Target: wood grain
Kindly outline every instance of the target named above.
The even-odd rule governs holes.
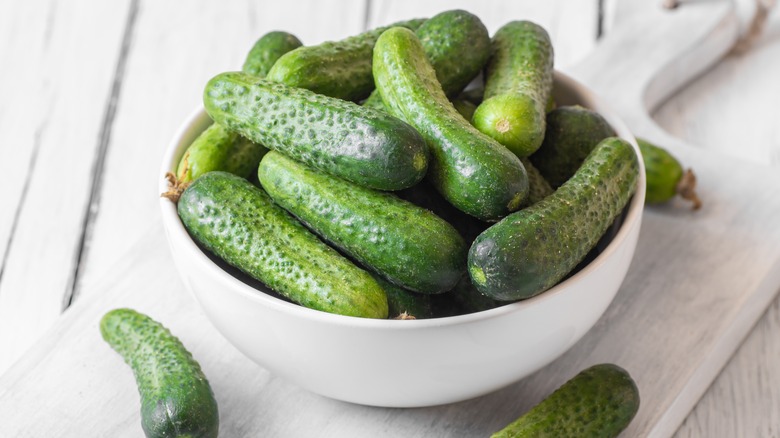
[[[96,151],[100,149],[105,125],[108,120],[122,41],[130,21],[130,1],[106,3],[89,0],[76,0],[66,7],[56,2],[38,1],[0,3],[0,59],[4,60],[0,73],[0,92],[4,102],[0,109],[0,206],[0,315],[0,373],[4,370],[52,324],[63,309],[63,299],[68,293],[78,254],[85,215],[88,208]]]

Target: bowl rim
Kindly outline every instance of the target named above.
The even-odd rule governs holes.
[[[621,119],[585,85],[556,70],[554,81],[564,83],[569,89],[573,89],[593,106],[597,106],[598,111],[616,131],[617,135],[630,143],[637,154],[640,170],[636,191],[630,201],[627,214],[617,233],[606,247],[589,263],[575,274],[536,296],[495,308],[468,314],[434,318],[402,320],[368,318],[335,314],[309,308],[274,297],[243,282],[218,266],[199,248],[186,230],[178,216],[176,204],[163,196],[159,198],[164,226],[174,241],[184,242],[186,250],[201,268],[224,280],[238,293],[252,301],[293,317],[305,318],[317,322],[375,330],[380,329],[411,330],[468,324],[526,310],[563,294],[572,283],[579,281],[601,267],[606,261],[628,237],[632,228],[640,223],[645,197],[645,170],[640,151],[634,137]],[[202,123],[207,116],[203,107],[199,105],[178,128],[169,143],[164,154],[159,175],[158,194],[166,191],[169,186],[164,174],[174,170],[178,162],[177,152],[183,140],[196,124]]]

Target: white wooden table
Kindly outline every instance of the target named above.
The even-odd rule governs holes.
[[[145,260],[128,260],[126,255],[148,254],[150,259],[168,254],[159,229],[156,184],[162,150],[180,122],[199,102],[203,84],[216,73],[239,67],[249,47],[260,34],[276,28],[291,31],[307,44],[344,37],[374,26],[413,16],[429,16],[446,9],[463,8],[478,14],[492,32],[510,19],[531,19],[547,27],[554,39],[557,66],[564,70],[585,58],[616,24],[636,13],[638,0],[619,3],[601,0],[511,1],[314,0],[189,2],[139,0],[48,2],[33,0],[22,2],[0,1],[0,161],[0,307],[0,376],[45,334],[72,303],[97,300],[102,289],[120,286]],[[780,20],[776,14],[756,47],[746,55],[730,56],[658,109],[655,119],[671,133],[692,143],[763,166],[780,165],[780,119],[775,108],[780,92]],[[780,357],[780,304],[776,301],[679,429],[678,436],[778,436],[777,407],[780,402],[780,373],[774,365]],[[133,428],[133,418],[117,419],[118,427]],[[55,395],[55,402],[68,403],[67,394]],[[282,398],[289,387],[273,386]],[[176,333],[197,343],[197,336]],[[12,418],[1,407],[0,418]]]

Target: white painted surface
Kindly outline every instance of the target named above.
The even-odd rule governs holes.
[[[0,417],[9,412],[30,412],[3,426],[13,436],[38,436],[41,430],[61,436],[64,428],[78,435],[138,436],[135,393],[129,373],[117,373],[121,363],[97,339],[96,320],[104,309],[130,303],[170,324],[203,362],[211,379],[221,382],[224,436],[243,436],[257,430],[254,421],[263,421],[267,430],[281,436],[314,430],[325,435],[365,429],[377,436],[479,435],[496,429],[561,383],[562,376],[600,359],[628,363],[636,345],[615,352],[599,342],[618,342],[623,333],[651,341],[662,334],[656,329],[644,334],[638,322],[657,306],[654,295],[688,287],[690,294],[675,298],[722,314],[731,330],[715,333],[694,331],[702,324],[680,308],[667,314],[682,333],[695,332],[695,345],[675,346],[673,355],[657,354],[648,362],[664,373],[638,375],[647,406],[658,403],[657,382],[691,367],[690,355],[701,357],[709,345],[716,360],[697,363],[699,374],[686,385],[668,384],[668,390],[686,394],[683,404],[692,404],[730,353],[755,317],[774,291],[769,260],[774,256],[775,226],[766,233],[741,219],[746,211],[771,224],[760,211],[772,202],[773,171],[739,164],[731,179],[723,179],[723,171],[735,164],[696,152],[651,127],[641,133],[661,142],[700,172],[707,211],[692,217],[684,208],[657,208],[647,212],[637,261],[644,270],[630,274],[624,299],[574,351],[529,381],[474,402],[425,410],[384,412],[324,401],[276,380],[230,349],[205,323],[188,298],[165,293],[182,289],[171,273],[158,229],[128,252],[124,252],[157,218],[153,183],[133,183],[155,175],[162,146],[198,98],[200,82],[225,68],[239,68],[244,52],[231,49],[236,44],[248,47],[263,31],[279,28],[295,31],[307,44],[356,32],[367,15],[371,24],[409,15],[430,3],[408,1],[357,3],[328,18],[330,9],[309,1],[272,3],[286,12],[268,13],[269,5],[252,2],[186,5],[140,0],[109,140],[100,203],[80,276],[90,314],[71,311],[21,364],[0,379]],[[8,243],[17,209],[22,216],[11,247],[0,283],[0,322],[13,321],[12,329],[0,329],[0,369],[54,321],[72,273],[79,231],[73,224],[85,215],[92,166],[106,113],[130,3],[96,3],[66,8],[42,1],[0,3],[0,59],[26,60],[0,69],[3,103],[0,113],[0,246]],[[710,94],[723,95],[729,111],[742,115],[766,108],[750,120],[748,159],[758,162],[777,157],[776,113],[768,102],[773,93],[777,43],[775,18],[757,52],[728,61],[664,106],[656,115],[667,129],[698,145],[727,149],[731,138],[719,108],[705,99]],[[776,436],[777,375],[775,344],[778,309],[771,311],[681,429],[679,436]],[[560,66],[572,65],[594,42],[587,35],[595,26],[595,13],[578,1],[465,3],[447,3],[477,12],[493,31],[506,19],[534,17],[551,29]],[[741,302],[741,311],[729,311],[720,292],[707,289],[689,273],[668,274],[664,269],[666,251],[693,235],[701,244],[683,248],[686,259],[731,251],[693,271],[706,278],[730,265],[740,275],[716,285],[752,288],[760,299]],[[633,15],[642,16],[635,2],[606,2],[604,29],[611,31]],[[667,436],[680,420],[643,412],[628,437],[663,419]],[[299,428],[285,419],[285,412],[316,407],[319,413]],[[28,201],[20,205],[37,131],[40,151],[36,163],[28,188]],[[633,296],[642,296],[641,307],[615,325],[615,318],[634,306]],[[93,396],[108,382],[117,383],[108,399]],[[116,421],[108,424],[84,414],[98,410]],[[58,424],[47,424],[40,413],[59,413]],[[683,8],[707,8],[712,2],[684,2]],[[56,119],[41,116],[40,108],[49,108]],[[2,308],[9,298],[23,306]],[[673,121],[690,120],[684,129]],[[79,102],[80,112],[72,111],[72,102]],[[72,383],[62,382],[67,369]],[[52,183],[51,174],[63,175]],[[154,71],[161,62],[166,70]],[[121,267],[109,268],[118,259]],[[468,412],[478,413],[479,423]]]

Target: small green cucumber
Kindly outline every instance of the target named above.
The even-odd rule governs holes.
[[[545,133],[545,119],[546,109],[553,84],[553,48],[548,34],[540,25],[527,21],[513,21],[500,28],[493,37],[492,48],[492,56],[486,70],[484,100],[478,107],[473,118],[473,124],[480,130],[503,144],[519,157],[527,157],[540,147]]]
[[[563,385],[535,407],[502,430],[492,435],[492,438],[549,438],[570,437],[587,438],[591,437],[610,438],[617,437],[631,422],[638,410],[640,403],[639,391],[635,382],[625,370],[615,364],[599,364],[582,371]]]
[[[446,95],[453,96],[460,92],[474,77],[478,75],[488,60],[490,53],[490,36],[484,25],[478,17],[466,11],[460,10],[451,10],[440,13],[426,21],[415,32],[421,43],[428,59],[435,70],[437,79]],[[376,89],[363,104],[364,105],[384,110],[384,104],[378,91]]]
[[[423,294],[410,291],[388,282],[377,275],[374,277],[387,294],[389,314],[389,318],[394,319],[427,319],[435,317],[433,310],[431,298],[437,295]]]
[[[328,96],[351,101],[358,101],[366,98],[374,88],[372,73],[372,51],[377,38],[387,29],[393,26],[402,26],[414,30],[420,27],[425,19],[413,19],[374,29],[370,31],[335,42],[327,42],[314,46],[306,46],[298,48],[282,56],[274,65],[268,73],[268,79],[293,87],[303,88]]]
[[[395,284],[420,293],[439,293],[451,289],[465,270],[466,244],[456,230],[448,223],[431,212],[390,194],[369,189],[311,169],[279,153],[270,152],[262,160],[258,170],[258,177],[263,187],[275,202],[295,216],[320,236],[368,268]]]
[[[393,28],[384,32],[377,42],[374,52],[374,72],[376,84],[390,112],[407,121],[420,132],[429,146],[432,154],[429,176],[434,186],[449,202],[462,211],[483,220],[497,220],[509,213],[520,208],[528,193],[528,178],[521,162],[507,149],[469,124],[450,103],[436,79],[435,73],[427,59],[419,39],[409,29]]]
[[[178,214],[189,233],[200,244],[226,262],[265,284],[278,293],[305,307],[343,315],[385,319],[388,313],[386,293],[370,275],[321,241],[285,211],[274,203],[267,194],[244,179],[225,172],[209,172],[191,184],[183,193],[178,204]]]
[[[646,203],[650,204],[667,202],[678,194],[684,199],[691,201],[693,210],[701,209],[702,203],[695,191],[696,177],[691,169],[684,171],[679,161],[666,150],[645,140],[636,138],[641,151],[646,170]]]
[[[185,185],[207,172],[217,170],[226,171],[245,178],[253,174],[261,158],[268,150],[261,145],[256,144],[237,134],[229,131],[215,122],[205,130],[188,148],[183,155],[177,168],[176,177],[178,184]],[[301,46],[301,42],[292,34],[277,31],[266,34],[257,41],[248,54],[243,67],[243,71],[254,76],[264,77],[277,59],[285,53],[297,47]]]
[[[469,251],[468,268],[473,283],[482,293],[494,299],[508,301],[528,298],[543,292],[564,278],[589,252],[623,209],[636,188],[639,171],[638,157],[630,143],[618,138],[608,138],[601,142],[588,157],[574,176],[552,194],[532,206],[510,215],[488,229],[476,238]]]
[[[525,206],[530,206],[540,201],[554,192],[553,188],[549,184],[542,175],[538,169],[532,164],[528,158],[522,158],[521,160],[526,170],[529,181],[529,194]]]
[[[187,437],[194,438],[214,438],[218,436],[219,422],[218,407],[211,388],[199,365],[179,340],[166,328],[149,317],[130,309],[114,309],[105,314],[100,322],[100,331],[103,338],[124,360],[133,369],[141,399],[141,424],[145,434],[149,438]]]
[[[458,112],[465,119],[470,121],[472,117],[477,107],[478,106],[467,100],[456,98],[451,101],[452,104]]]
[[[264,35],[259,39],[255,43],[248,54],[242,69],[245,73],[260,77],[266,77],[277,60],[287,53],[302,46],[302,42],[295,36],[289,33],[281,31],[273,31]]]
[[[596,145],[604,139],[615,135],[614,131],[604,118],[596,112],[579,106],[564,106],[551,111],[547,116],[547,126],[544,140],[541,147],[529,158],[553,188],[557,188],[569,179],[577,170]]]
[[[209,81],[204,92],[204,104],[207,112],[215,121],[233,131],[317,169],[366,187],[382,190],[396,190],[410,187],[422,179],[427,169],[429,152],[424,140],[413,127],[389,114],[339,99],[325,96],[303,89],[290,87],[239,72],[221,73]]]

